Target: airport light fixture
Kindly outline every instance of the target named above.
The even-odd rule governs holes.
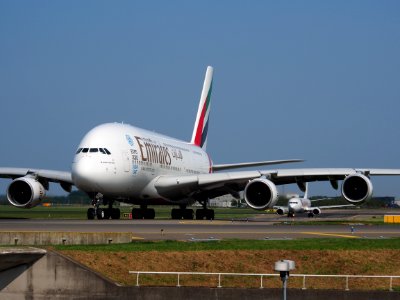
[[[274,269],[276,272],[280,272],[280,277],[282,281],[283,285],[283,300],[286,300],[286,296],[287,280],[288,280],[290,271],[294,270],[295,268],[295,262],[290,260],[280,260],[276,262],[275,261],[275,265]]]

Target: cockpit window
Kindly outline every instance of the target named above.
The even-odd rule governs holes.
[[[95,153],[100,152],[105,155],[110,155],[111,153],[108,149],[104,148],[79,148],[76,153],[78,153],[76,154],[83,152],[81,153],[86,153],[90,152],[91,153]]]

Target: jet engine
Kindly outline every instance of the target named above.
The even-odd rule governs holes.
[[[263,210],[270,207],[274,206],[278,199],[278,194],[277,189],[275,184],[267,179],[259,178],[251,181],[247,184],[244,190],[244,198],[248,206],[254,209],[259,210]]]
[[[277,214],[279,215],[283,215],[288,213],[288,209],[285,207],[279,207],[276,211]]]
[[[349,176],[345,178],[342,184],[342,194],[345,199],[350,203],[355,205],[364,203],[366,201],[371,198],[373,190],[372,184],[368,177],[362,174],[349,175]]]
[[[315,215],[319,215],[321,213],[321,209],[317,207],[315,207],[314,209],[313,207],[312,214]]]
[[[37,206],[42,200],[46,195],[45,189],[41,183],[35,179],[30,177],[22,177],[16,179],[12,181],[7,190],[7,197],[9,202],[14,206],[21,208],[31,208]]]

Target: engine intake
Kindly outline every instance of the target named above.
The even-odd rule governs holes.
[[[276,211],[277,214],[279,215],[283,215],[288,213],[288,209],[284,207],[279,207]]]
[[[21,208],[31,208],[37,206],[42,200],[46,195],[45,189],[41,183],[33,178],[29,177],[22,177],[16,179],[12,181],[7,190],[7,197],[9,202],[14,206]]]
[[[373,190],[372,184],[368,177],[362,174],[354,174],[346,177],[342,184],[342,195],[349,203],[354,204],[361,204],[371,198]]]
[[[244,192],[244,198],[248,206],[254,209],[259,210],[263,210],[270,207],[274,206],[278,199],[278,193],[275,184],[269,180],[260,178],[259,179],[255,179],[249,182],[246,186]]]
[[[319,215],[321,213],[321,209],[317,207],[313,209],[312,212],[313,215]]]

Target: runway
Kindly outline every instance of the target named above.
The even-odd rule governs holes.
[[[294,225],[290,222],[278,224],[265,221],[203,221],[151,220],[41,220],[16,219],[0,219],[0,232],[105,232],[130,232],[133,240],[182,240],[195,241],[229,239],[252,239],[279,240],[305,238],[383,238],[400,237],[400,225],[365,225],[361,224],[325,225]]]

